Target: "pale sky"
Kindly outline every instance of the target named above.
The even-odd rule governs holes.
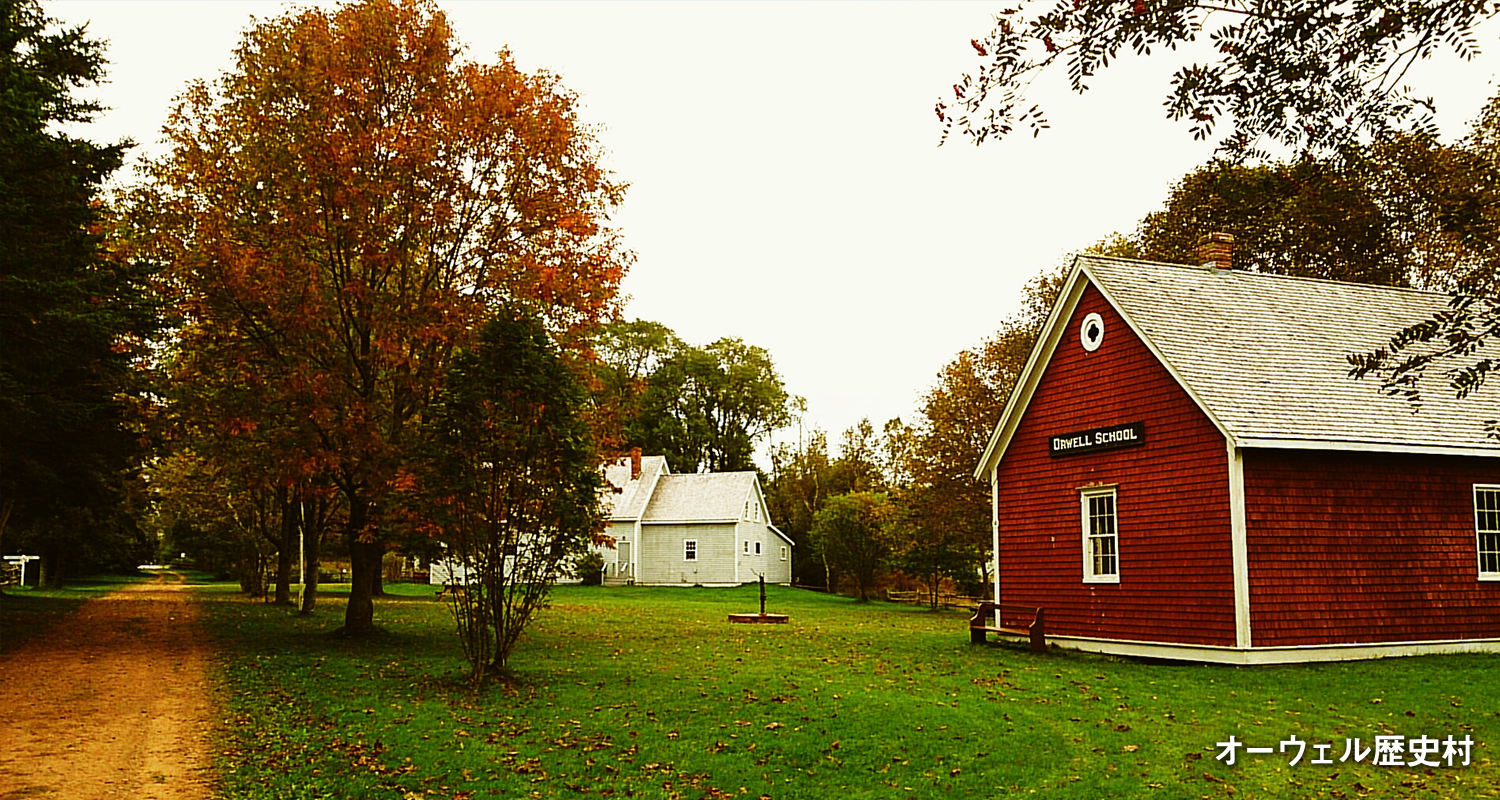
[[[1115,231],[1126,232],[1163,201],[1170,185],[1210,157],[1212,146],[1192,140],[1185,124],[1167,122],[1162,106],[1181,55],[1129,58],[1099,74],[1085,96],[1068,93],[1061,71],[1033,88],[1049,113],[1052,130],[978,146],[956,139],[941,147],[933,105],[975,60],[968,40],[984,36],[1002,2],[540,2],[440,0],[471,60],[484,61],[508,45],[522,69],[552,71],[581,98],[581,119],[597,128],[609,168],[631,187],[614,221],[638,259],[623,285],[627,317],[660,321],[694,345],[731,335],[769,350],[790,392],[807,399],[806,427],[828,430],[831,440],[859,420],[915,419],[917,405],[943,365],[990,334],[1018,305],[1020,287],[1039,271]],[[211,79],[232,67],[231,53],[251,16],[275,17],[289,7],[280,2],[61,0],[43,3],[46,13],[108,42],[109,83],[91,92],[111,110],[79,133],[102,143],[129,137],[153,153],[171,100],[193,78]],[[1500,28],[1493,19],[1481,32],[1482,57],[1465,63],[1449,56],[1420,66],[1407,83],[1439,101],[1439,123],[1450,140],[1461,134],[1494,89],[1500,66]]]

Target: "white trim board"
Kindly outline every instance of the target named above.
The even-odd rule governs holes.
[[[1243,452],[1231,442],[1227,444],[1227,463],[1232,565],[1236,630],[1236,647],[1249,648],[1253,643],[1251,626],[1248,543],[1248,533],[1245,498]]]
[[[1247,666],[1365,660],[1392,657],[1462,653],[1500,653],[1500,639],[1412,641],[1404,642],[1248,648],[1129,641],[1084,637],[1048,636],[1047,643],[1062,648],[1110,655]],[[1001,635],[1004,640],[1026,642],[1024,637]]]

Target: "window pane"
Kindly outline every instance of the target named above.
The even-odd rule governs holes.
[[[1479,534],[1479,545],[1480,571],[1486,573],[1500,573],[1500,532],[1490,532],[1486,531]]]
[[[1492,576],[1500,573],[1500,489],[1475,488],[1476,531],[1479,567],[1481,573]]]
[[[1087,490],[1082,493],[1085,558],[1085,580],[1104,580],[1111,581],[1118,578],[1118,552],[1116,496],[1113,490]]]

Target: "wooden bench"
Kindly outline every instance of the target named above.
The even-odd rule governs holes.
[[[1034,652],[1042,652],[1047,649],[1044,630],[1044,608],[992,602],[981,602],[975,608],[969,623],[971,643],[981,644],[986,642],[988,633],[1028,637],[1030,641],[1030,649]],[[1032,618],[1030,625],[1025,627],[1003,626],[1007,615]],[[1000,612],[1001,626],[991,625],[995,611]]]

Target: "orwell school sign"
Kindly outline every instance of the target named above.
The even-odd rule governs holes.
[[[1144,422],[1131,422],[1104,427],[1049,436],[1049,455],[1057,457],[1144,444]]]

